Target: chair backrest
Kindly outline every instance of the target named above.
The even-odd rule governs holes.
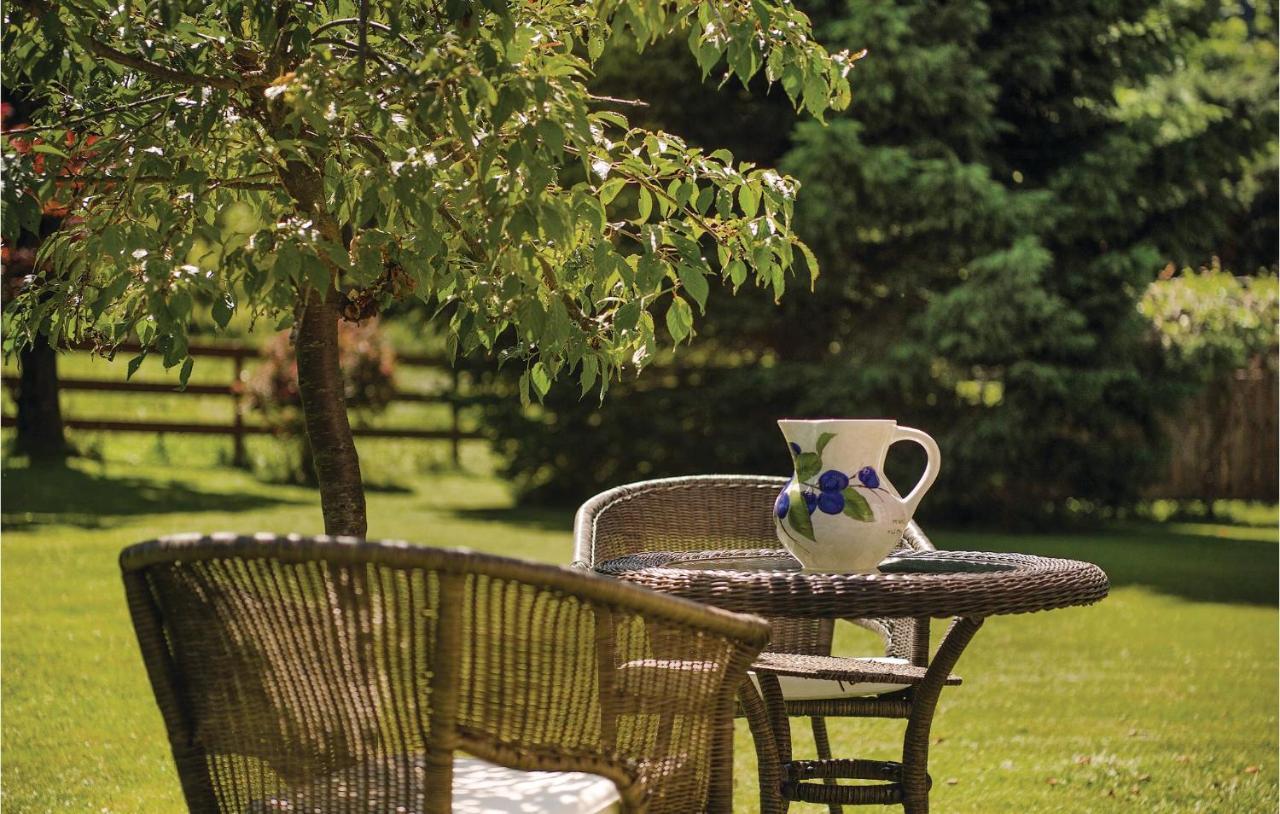
[[[404,544],[321,538],[219,535],[168,538],[131,546],[120,555],[129,606],[152,686],[164,717],[188,805],[193,812],[308,810],[449,812],[453,757],[459,751],[518,769],[593,772],[615,781],[626,805],[673,812],[697,809],[705,801],[714,727],[730,725],[735,687],[768,637],[765,623],[585,574],[505,558]],[[696,671],[623,670],[653,656],[651,638],[676,639]],[[665,712],[681,723],[656,736],[652,719]],[[628,706],[639,691],[649,701],[641,716]]]
[[[781,546],[775,531],[773,507],[777,495],[787,482],[787,478],[749,475],[705,475],[649,480],[616,487],[591,498],[578,510],[575,520],[575,546],[573,566],[589,569],[598,563],[641,552],[775,549]],[[830,653],[833,629],[831,620],[787,619],[772,619],[773,630],[770,651],[824,655]],[[911,636],[899,620],[866,620],[866,625],[884,637],[888,654],[906,656]],[[925,550],[934,548],[914,521],[909,525],[902,541],[905,548]]]
[[[575,519],[575,565],[591,568],[594,564],[639,552],[772,549],[780,547],[774,527],[772,509],[775,498],[787,479],[761,476],[715,475],[658,479],[619,486],[594,497],[580,508]]]

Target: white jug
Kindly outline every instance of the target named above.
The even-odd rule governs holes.
[[[935,440],[920,430],[900,426],[892,419],[783,420],[778,422],[792,454],[794,473],[775,502],[775,522],[779,541],[809,572],[871,572],[899,543],[921,499],[937,477],[941,455]],[[903,440],[919,443],[928,454],[924,475],[904,499],[882,473],[889,445]]]

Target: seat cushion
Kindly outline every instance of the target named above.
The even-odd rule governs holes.
[[[872,696],[901,691],[910,687],[913,682],[900,683],[884,680],[863,681],[844,679],[822,678],[778,674],[777,678],[784,699],[796,701],[807,700],[825,700],[851,697]],[[910,666],[906,659],[887,657],[857,659],[861,663],[875,663],[889,668]],[[759,691],[759,681],[754,670],[747,674]]]
[[[454,760],[453,813],[458,814],[526,814],[530,811],[563,814],[614,814],[621,811],[620,798],[614,782],[600,776],[578,772],[527,772],[499,766],[477,758],[463,757]]]
[[[456,814],[616,814],[621,811],[620,796],[613,782],[600,776],[579,772],[524,771],[505,767],[472,757],[461,756],[454,759],[452,811]],[[400,783],[384,774],[408,772],[412,777],[420,777],[423,765],[420,756],[410,760],[400,759],[381,761],[375,766],[356,766],[309,785],[251,805],[246,814],[275,814],[279,812],[329,814],[323,801],[335,797],[345,800],[356,799],[368,805],[368,811],[420,814],[431,791],[410,779],[407,800],[399,794],[388,795],[383,789],[395,789]]]

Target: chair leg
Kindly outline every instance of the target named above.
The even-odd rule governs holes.
[[[711,775],[708,792],[706,814],[733,814],[733,753],[734,725],[732,713],[726,713],[727,723],[717,728],[713,735]]]
[[[810,718],[812,727],[817,754],[819,760],[830,760],[832,756],[825,718],[815,716]],[[844,807],[836,803],[832,803],[828,805],[830,814],[842,814]],[[825,778],[824,785],[838,785],[838,781],[834,778]]]
[[[901,782],[903,795],[904,814],[927,814],[930,781],[927,771],[930,730],[940,692],[961,654],[983,622],[982,618],[957,618],[949,629],[930,664],[923,681],[914,688],[911,714],[908,721],[904,739]]]
[[[744,714],[748,721],[756,751],[760,792],[760,814],[786,814],[790,803],[781,796],[782,776],[782,763],[777,747],[775,730],[763,699],[751,682],[747,681],[740,686],[739,697]]]

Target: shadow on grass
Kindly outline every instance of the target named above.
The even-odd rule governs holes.
[[[93,528],[105,527],[122,518],[153,514],[216,511],[247,511],[293,502],[257,493],[241,492],[202,492],[184,483],[151,479],[96,475],[71,466],[39,465],[27,467],[5,467],[3,473],[3,509],[0,519],[6,529],[19,529],[56,524]]]
[[[533,507],[513,507],[511,508],[465,508],[451,510],[449,514],[461,520],[479,522],[495,522],[521,526],[540,531],[560,531],[570,536],[573,526],[573,511],[564,509]]]
[[[941,548],[1012,551],[1084,560],[1095,563],[1106,571],[1114,587],[1137,585],[1188,600],[1275,606],[1280,598],[1276,575],[1280,562],[1280,548],[1274,534],[1268,539],[1260,539],[1244,530],[1234,534],[1230,527],[1217,526],[1215,534],[1187,533],[1187,528],[1136,524],[1093,534],[1063,535],[1018,535],[938,532],[934,540]]]

